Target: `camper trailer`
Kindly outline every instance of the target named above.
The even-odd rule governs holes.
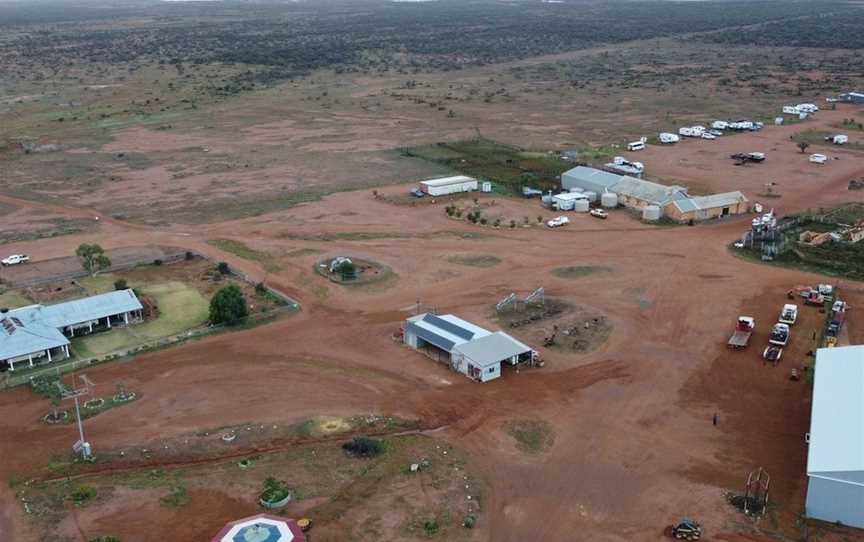
[[[671,133],[660,133],[658,137],[661,144],[672,144],[680,142],[680,137],[678,135]]]
[[[628,151],[640,151],[646,149],[646,138],[643,138],[638,141],[628,143],[627,148]]]

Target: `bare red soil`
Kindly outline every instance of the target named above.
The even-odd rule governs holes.
[[[224,224],[151,228],[101,220],[97,233],[7,246],[8,252],[27,251],[37,260],[67,255],[83,240],[97,240],[107,247],[167,245],[207,252],[289,293],[304,305],[301,315],[251,330],[218,336],[86,371],[95,382],[110,388],[120,379],[144,395],[136,404],[106,412],[88,422],[89,438],[99,450],[124,448],[200,429],[246,422],[291,423],[319,414],[348,415],[373,412],[419,419],[425,427],[447,427],[435,435],[465,449],[490,489],[475,537],[479,540],[661,540],[666,526],[684,515],[698,518],[714,540],[767,540],[766,531],[798,539],[795,521],[803,509],[810,394],[807,383],[788,380],[789,369],[803,366],[820,315],[807,306],[779,367],[763,365],[760,354],[788,287],[820,281],[816,275],[743,261],[730,255],[725,246],[750,225],[746,217],[708,226],[664,228],[642,225],[621,211],[604,221],[576,215],[567,227],[552,231],[538,226],[510,229],[480,228],[446,218],[442,205],[400,206],[378,201],[365,191],[334,195],[290,210]],[[502,379],[478,385],[393,342],[391,336],[416,300],[489,326],[489,306],[512,290],[523,294],[541,285],[553,296],[578,300],[605,313],[614,328],[607,344],[585,356],[539,348],[547,363],[544,369],[505,373]],[[762,132],[641,153],[650,173],[713,190],[744,189],[750,198],[765,178],[778,178],[783,198],[776,200],[784,212],[860,198],[845,188],[855,160],[844,158],[825,167],[818,185],[801,171],[809,169],[788,139],[790,129],[769,128]],[[7,478],[37,469],[75,440],[72,427],[47,427],[36,422],[49,404],[23,388],[0,394],[0,477]],[[369,258],[389,266],[400,278],[380,289],[346,288],[315,275],[311,267],[321,256],[301,249]],[[748,472],[762,466],[770,473],[778,526],[756,526],[726,503],[723,491],[741,491]],[[504,428],[507,421],[527,416],[548,421],[556,434],[553,447],[546,453],[531,456],[518,450]],[[235,238],[273,254],[281,269],[274,273],[206,244],[212,238]],[[35,540],[23,513],[4,484],[0,531],[3,541]],[[195,508],[196,521],[214,528],[250,510],[224,495]],[[729,352],[724,345],[739,313],[755,316],[758,330],[748,350]],[[175,511],[146,506],[135,514],[143,540],[162,540],[144,526],[179,522]],[[82,522],[82,530],[125,526],[130,514],[107,510]],[[503,261],[493,268],[472,268],[448,262],[449,255],[493,254]],[[725,155],[738,150],[763,150],[770,155],[766,164],[735,168]],[[555,277],[551,270],[570,265],[606,266],[610,270],[574,280]],[[498,205],[517,216],[541,214],[536,201],[499,200]],[[862,285],[843,282],[840,290],[851,306],[864,306]],[[277,407],[254,393],[263,386],[281,391]],[[864,331],[852,313],[849,339],[860,342]],[[705,162],[704,170],[677,164],[694,154]],[[708,157],[692,151],[698,146],[711,149]],[[369,234],[361,241],[351,236],[359,231]]]

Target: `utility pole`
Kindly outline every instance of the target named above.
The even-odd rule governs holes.
[[[71,389],[68,389],[63,386],[62,381],[58,381],[57,385],[60,391],[61,399],[65,400],[72,399],[74,402],[77,426],[78,426],[79,439],[73,446],[73,452],[81,454],[83,460],[90,460],[92,457],[92,449],[90,444],[86,441],[80,412],[79,397],[89,394],[90,388],[95,384],[85,375],[81,373],[80,378],[84,382],[84,386],[80,387],[75,387],[75,375],[72,376],[73,384]]]

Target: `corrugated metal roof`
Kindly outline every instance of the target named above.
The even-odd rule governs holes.
[[[48,306],[32,305],[12,310],[4,315],[13,325],[0,332],[0,359],[6,359],[68,344],[60,330],[65,327],[115,315],[142,309],[142,305],[130,288]],[[14,329],[9,334],[8,329]]]
[[[443,178],[426,180],[419,183],[428,186],[444,186],[454,184],[458,184],[470,182],[476,182],[476,179],[466,176],[452,176]]]
[[[4,360],[27,355],[33,353],[70,344],[63,334],[55,328],[44,324],[38,321],[27,321],[13,315],[11,310],[0,322],[0,360]]]
[[[531,352],[530,348],[503,332],[496,332],[491,334],[454,347],[454,351],[458,352],[470,359],[472,363],[481,367],[485,367],[526,352]]]
[[[489,335],[489,331],[452,315],[433,315],[426,313],[407,318],[413,329],[420,337],[448,351],[452,350],[454,346],[465,343],[473,339]],[[417,333],[418,329],[423,330],[423,333]]]
[[[832,478],[864,483],[864,345],[819,349],[816,356],[807,470],[807,475],[824,475]]]
[[[567,171],[562,174],[562,185],[565,189],[576,188],[581,188],[599,193],[605,192],[612,186],[619,182],[623,176],[584,166],[578,166]]]
[[[691,203],[698,209],[705,210],[720,207],[732,206],[744,202],[748,201],[742,192],[737,191],[721,193],[711,195],[694,197],[689,198]]]
[[[649,181],[624,176],[619,182],[612,187],[612,191],[620,195],[631,197],[656,205],[664,205],[671,201],[676,193],[686,192],[684,188],[679,186],[669,186],[663,185]]]

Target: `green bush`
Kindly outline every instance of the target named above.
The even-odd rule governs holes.
[[[123,541],[119,538],[114,536],[107,535],[105,536],[101,536],[91,539],[90,538],[90,542],[121,542]]]
[[[264,282],[258,282],[255,286],[255,290],[256,294],[261,295],[265,295],[267,292],[267,288]]]
[[[97,491],[94,487],[82,484],[74,489],[70,496],[73,501],[77,504],[83,504],[91,500],[96,497]]]
[[[291,494],[290,490],[285,483],[277,480],[269,476],[264,482],[262,491],[259,496],[261,500],[270,503],[278,502],[286,498]]]
[[[210,302],[210,323],[217,324],[236,325],[244,320],[248,315],[248,309],[245,298],[241,289],[236,285],[233,284],[223,287],[216,292]]]
[[[379,440],[370,438],[365,436],[358,436],[342,445],[343,449],[355,456],[368,458],[369,457],[374,457],[382,453],[384,449],[383,443]]]
[[[229,265],[225,262],[219,262],[216,268],[219,273],[223,275],[225,275],[230,274],[230,270]]]
[[[185,487],[180,485],[175,485],[170,487],[168,495],[160,498],[160,503],[164,506],[174,508],[186,505],[191,499]]]
[[[114,282],[114,286],[115,290],[124,290],[128,288],[127,280],[123,279],[119,279]]]

